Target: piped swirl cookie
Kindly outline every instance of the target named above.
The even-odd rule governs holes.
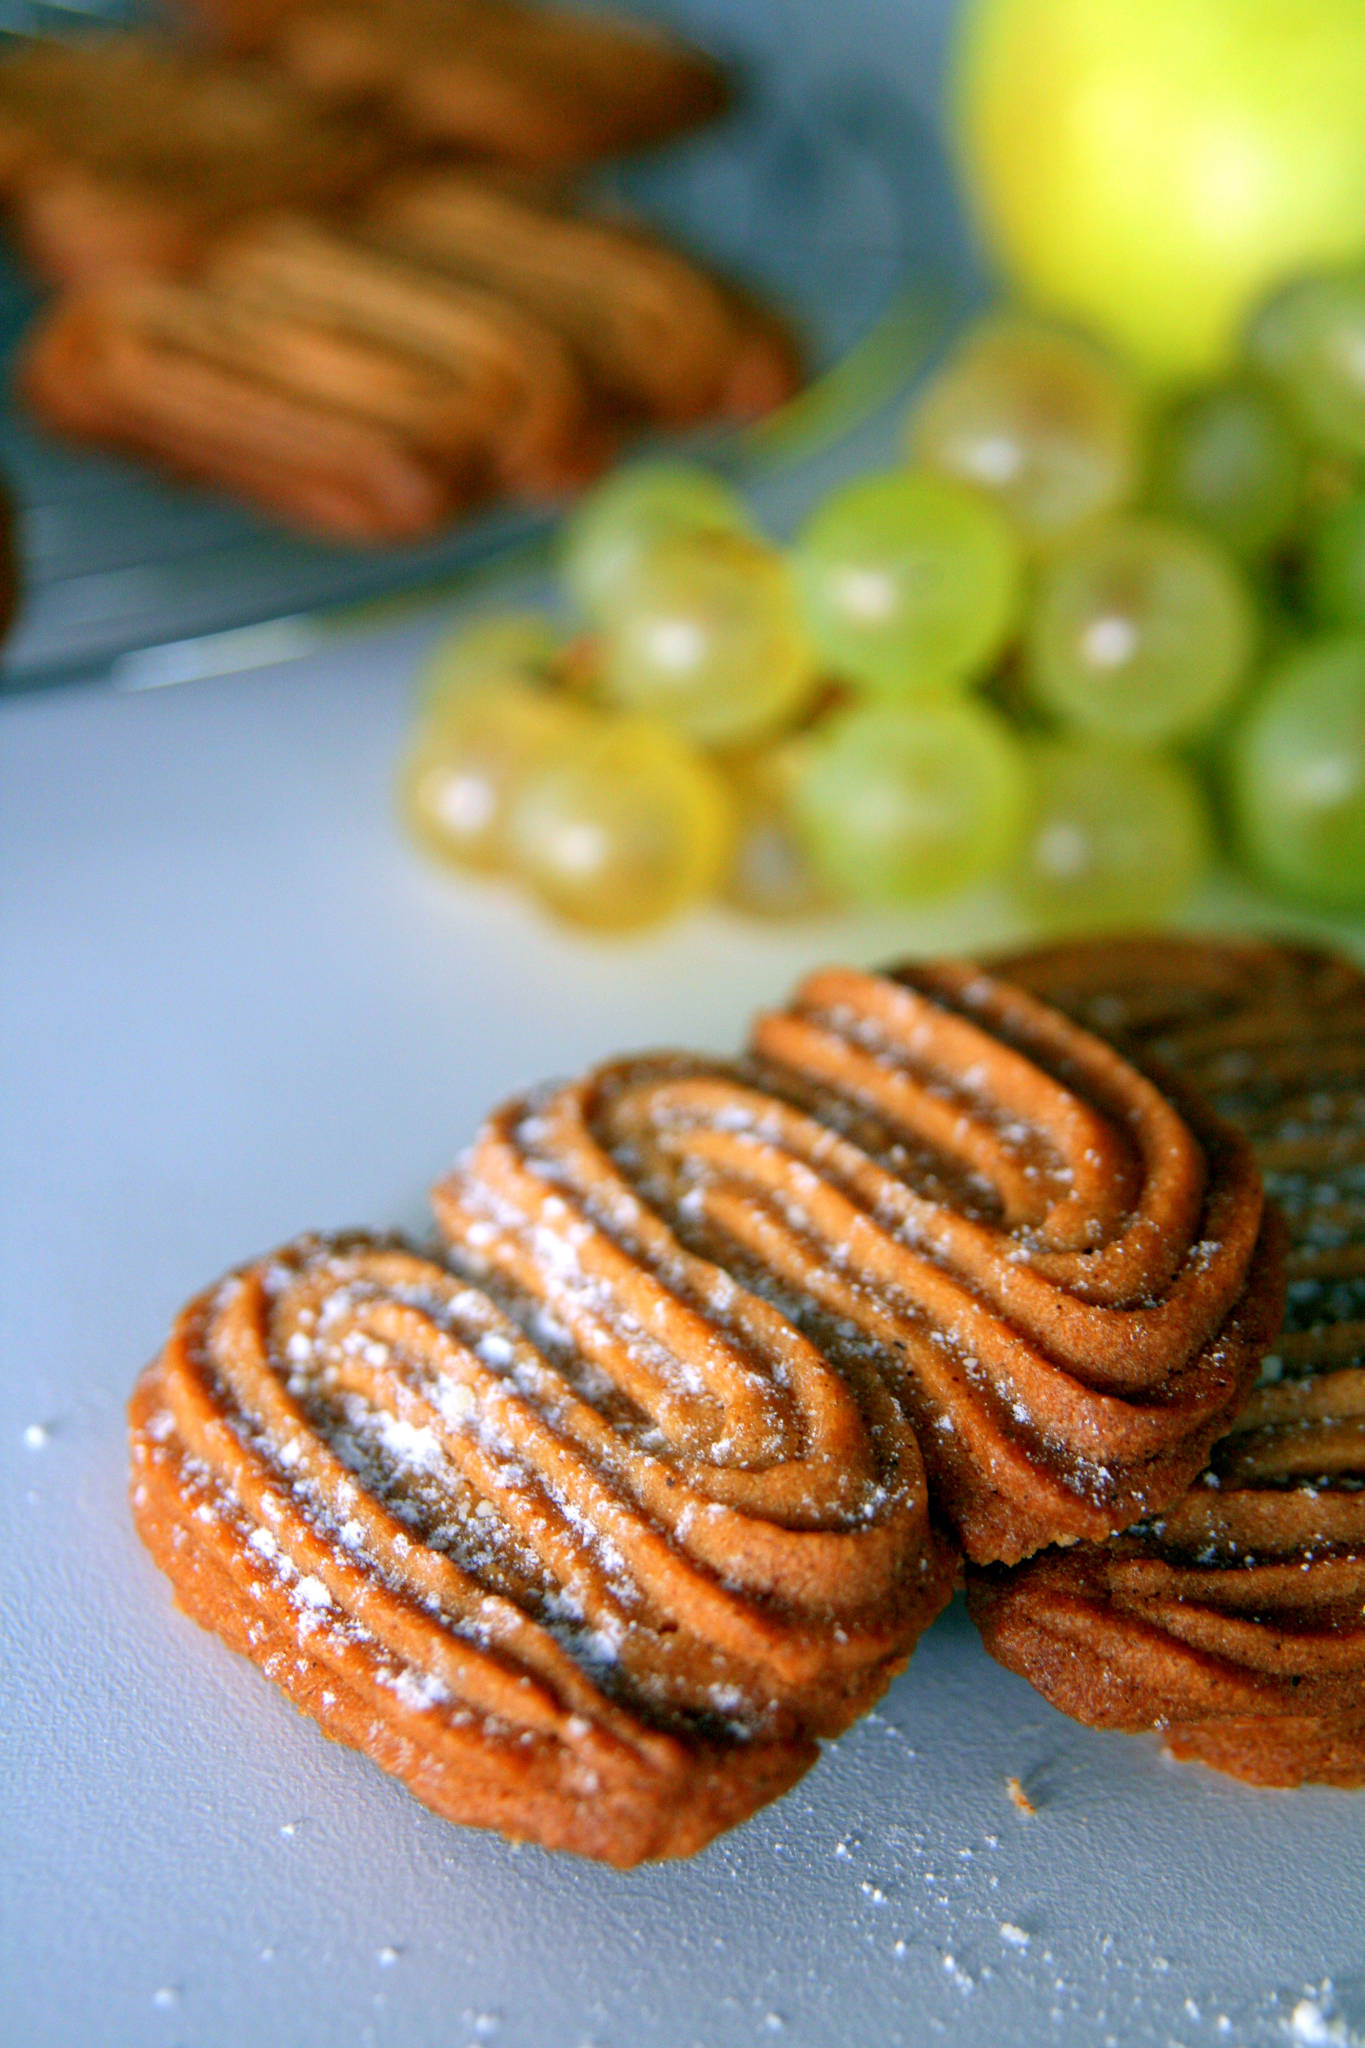
[[[225,59],[165,37],[123,33],[91,39],[15,39],[0,57],[0,201],[26,262],[46,281],[69,286],[128,271],[155,272],[187,266],[219,226],[254,209],[282,204],[333,205],[354,195],[394,154],[372,125],[326,110],[275,70]]]
[[[1179,1074],[1247,1135],[1290,1228],[1288,1311],[1255,1390],[1186,1497],[1158,1518],[1104,1545],[1046,1554],[1012,1572],[970,1574],[969,1599],[989,1650],[1067,1712],[1096,1726],[1163,1730],[1169,1749],[1256,1782],[1365,1784],[1365,976],[1347,962],[1307,947],[1165,939],[1056,947],[1009,960],[1002,969],[1163,1071]]]
[[[463,155],[536,168],[578,166],[686,131],[717,115],[728,97],[722,72],[710,59],[638,22],[604,13],[515,4],[517,0],[386,0],[382,8],[361,0],[315,0],[282,10],[269,38],[273,57],[314,95],[328,102],[369,108],[419,147],[453,149]]]
[[[530,1113],[513,1108],[487,1128],[468,1165],[436,1192],[438,1216],[457,1252],[531,1282],[536,1260],[523,1249],[533,1228],[514,1204],[489,1205],[516,1167],[521,1197],[559,1186],[570,1142],[601,1178],[598,1199],[623,1202],[792,1318],[851,1377],[875,1372],[916,1426],[938,1509],[973,1558],[1019,1557],[1048,1542],[1104,1534],[1179,1496],[1248,1387],[1265,1329],[1279,1317],[1280,1271],[1248,1146],[1197,1109],[1195,1124],[1112,1050],[1029,998],[968,968],[938,966],[906,982],[836,970],[810,978],[789,1010],[759,1020],[749,1061],[736,1066],[670,1056],[608,1066]]]
[[[662,1061],[609,1070],[598,1085],[603,1138],[690,1242],[782,1306],[848,1374],[875,1369],[917,1429],[934,1505],[971,1559],[1016,1559],[1048,1543],[1100,1536],[1179,1496],[1244,1394],[1281,1296],[1279,1265],[1248,1146],[1198,1110],[1188,1115],[1108,1048],[1027,996],[970,968],[941,964],[898,979],[833,970],[810,977],[787,1010],[760,1018],[743,1067]]]
[[[595,1258],[586,1230],[552,1214],[535,1224],[537,1290],[486,1289],[400,1246],[371,1239],[303,1240],[233,1275],[189,1306],[133,1397],[134,1509],[140,1531],[190,1614],[254,1660],[329,1733],[366,1751],[444,1815],[622,1864],[691,1852],[791,1784],[816,1757],[815,1735],[840,1728],[883,1687],[949,1592],[947,1556],[930,1535],[919,1454],[895,1407],[875,1385],[862,1402],[784,1318],[713,1273],[665,1320],[648,1250],[616,1252],[599,1328],[556,1291],[552,1277]]]
[[[733,416],[764,412],[793,395],[801,379],[795,351],[775,320],[743,305],[714,278],[636,224],[568,210],[467,172],[447,170],[412,174],[383,185],[364,210],[365,231],[384,245],[431,266],[444,275],[497,291],[565,337],[609,402],[629,418],[681,423],[710,415]]]
[[[175,281],[132,279],[92,288],[60,300],[27,336],[16,370],[16,387],[44,426],[68,438],[145,457],[172,474],[235,493],[274,519],[338,541],[373,544],[417,539],[455,518],[472,500],[468,484],[393,422],[400,401],[414,416],[432,405],[429,379],[401,388],[401,366],[388,365],[377,406],[359,365],[371,352],[340,339],[295,332],[283,356],[270,345],[281,338],[278,324],[222,302],[221,297]],[[321,402],[296,388],[312,357],[320,357],[333,378],[349,375],[365,406],[358,412]],[[270,352],[270,375],[262,377],[254,365]]]
[[[761,1641],[748,1624],[734,1651],[754,1668],[730,1680],[757,1710],[773,1698],[819,1734],[835,1734],[875,1698],[947,1596],[946,1552],[930,1532],[922,1467],[912,1432],[875,1374],[838,1372],[787,1315],[719,1264],[688,1250],[666,1216],[641,1198],[604,1142],[615,1089],[627,1069],[611,1068],[499,1112],[486,1124],[468,1158],[433,1191],[436,1213],[452,1265],[497,1293],[585,1391],[602,1384],[614,1391],[620,1482],[695,1563],[695,1576],[677,1581],[675,1605],[719,1638],[729,1627],[725,1602],[705,1621],[711,1579],[769,1612]]]
[[[60,300],[28,336],[18,370],[19,387],[42,422],[66,434],[150,456],[174,472],[246,495],[273,516],[341,540],[383,542],[420,538],[496,492],[538,500],[584,480],[605,458],[611,438],[566,347],[555,333],[508,300],[384,256],[303,217],[270,216],[243,226],[216,243],[191,279],[117,279]]]

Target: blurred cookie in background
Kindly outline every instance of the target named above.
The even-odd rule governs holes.
[[[278,522],[337,541],[372,544],[413,540],[438,530],[489,494],[487,432],[480,438],[472,413],[484,388],[471,350],[468,378],[426,356],[402,352],[309,318],[285,304],[265,306],[197,282],[123,278],[65,297],[30,336],[17,376],[21,394],[45,426],[67,437],[140,456],[175,475],[240,496]]]
[[[392,147],[376,126],[317,103],[288,79],[259,64],[213,55],[159,36],[121,34],[77,41],[25,40],[0,58],[0,199],[17,252],[39,279],[59,287],[124,272],[180,269],[194,260],[215,228],[253,209],[281,204],[330,205],[356,194],[392,157]]]
[[[691,261],[628,230],[479,190],[469,181],[469,209],[486,240],[460,245],[457,261],[423,260],[396,234],[390,238],[303,213],[258,213],[209,238],[196,264],[181,276],[115,275],[63,294],[29,333],[17,368],[18,393],[47,428],[66,437],[142,456],[180,476],[244,498],[277,522],[347,543],[388,543],[427,537],[493,499],[544,504],[584,485],[610,461],[625,429],[733,413],[796,388],[796,359],[774,318],[749,311]]]
[[[319,0],[275,9],[273,27],[265,27],[257,5],[243,13],[212,0],[212,14],[221,31],[268,49],[283,68],[309,91],[337,106],[364,104],[380,109],[409,141],[502,161],[537,166],[574,166],[650,145],[697,127],[721,111],[729,97],[723,71],[712,59],[648,26],[616,16],[514,5],[508,0]]]
[[[495,290],[554,328],[575,351],[606,401],[628,418],[663,424],[760,413],[793,394],[801,379],[793,342],[772,316],[748,306],[706,270],[635,223],[572,209],[540,194],[464,170],[436,170],[394,179],[380,188],[364,213],[363,232],[444,275]]]

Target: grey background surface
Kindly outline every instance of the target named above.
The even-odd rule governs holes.
[[[448,1827],[360,1758],[329,1745],[252,1670],[176,1615],[126,1516],[123,1400],[180,1301],[225,1267],[308,1226],[422,1225],[425,1188],[496,1098],[526,1080],[650,1042],[733,1045],[748,1013],[821,958],[972,944],[1008,933],[989,899],[924,916],[769,933],[707,915],[647,943],[593,946],[547,929],[512,895],[451,885],[409,851],[392,825],[389,788],[426,623],[272,670],[140,695],[81,689],[0,704],[0,1661],[0,2042],[24,2048],[351,2048],[656,2048],[1050,2042],[1081,2047],[1365,2039],[1365,1796],[1259,1794],[1164,1761],[1156,1744],[1080,1730],[987,1660],[959,1607],[935,1627],[877,1713],[839,1742],[797,1791],[689,1864],[621,1876]],[[861,46],[931,105],[941,10],[872,0],[855,17]],[[1194,908],[1195,919],[1255,919],[1256,907],[1224,890]],[[836,462],[889,453],[873,428]],[[813,36],[814,7],[770,10]],[[1034,1798],[1032,1818],[1010,1803],[1011,1776]],[[766,509],[788,517],[809,476]]]

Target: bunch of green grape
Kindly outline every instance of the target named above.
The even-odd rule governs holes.
[[[425,682],[420,730],[404,775],[404,811],[421,842],[449,863],[517,876],[564,918],[601,929],[640,929],[714,894],[758,916],[796,915],[845,903],[918,903],[986,882],[1007,891],[1021,924],[1060,930],[1147,924],[1180,907],[1223,842],[1231,857],[1284,898],[1328,909],[1365,908],[1365,271],[1300,283],[1259,312],[1236,373],[1218,386],[1158,397],[1084,337],[1013,312],[992,312],[970,327],[912,405],[900,463],[834,490],[783,546],[758,531],[743,500],[721,477],[680,462],[620,470],[581,502],[562,529],[561,578],[579,624],[564,630],[539,617],[487,621],[440,650]]]

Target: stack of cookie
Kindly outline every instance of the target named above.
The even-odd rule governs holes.
[[[303,1239],[235,1273],[191,1304],[133,1397],[134,1509],[141,1532],[190,1613],[256,1661],[330,1733],[368,1752],[445,1815],[619,1863],[687,1853],[791,1784],[902,1667],[963,1569],[989,1644],[1072,1711],[1122,1727],[1177,1724],[1178,1747],[1251,1777],[1365,1781],[1359,1315],[1365,980],[1319,956],[1194,947],[1151,955],[1107,949],[1015,962],[1013,980],[944,962],[878,977],[834,969],[812,977],[731,1064],[674,1054],[619,1062],[502,1108],[435,1194],[439,1255],[378,1238]],[[1285,1224],[1264,1198],[1256,1151],[1294,1204],[1289,1334],[1284,1335]],[[1190,1085],[1219,1085],[1225,1059],[1237,1132]],[[1067,1011],[1122,1028],[1134,1061]],[[1273,1345],[1279,1379],[1252,1393]],[[1150,983],[1155,1014],[1129,1000]]]
[[[257,53],[246,56],[143,36],[19,46],[0,63],[0,199],[21,255],[60,295],[28,338],[18,369],[18,390],[45,425],[242,495],[276,518],[337,540],[392,543],[422,537],[493,498],[552,499],[596,473],[632,429],[761,412],[796,388],[798,365],[784,330],[690,260],[638,228],[583,210],[561,179],[565,170],[694,124],[716,110],[723,92],[713,65],[671,44],[615,22],[518,8],[506,0],[441,0],[440,6],[292,8],[256,22]]]
[[[1122,1045],[1135,1060],[1195,1088],[1249,1140],[1288,1229],[1288,1305],[1283,1327],[1264,1357],[1257,1385],[1190,1490],[1173,1508],[1103,1545],[1047,1553],[1012,1571],[968,1571],[968,1600],[989,1649],[1063,1710],[1095,1726],[1162,1730],[1169,1750],[1261,1784],[1365,1784],[1365,976],[1347,962],[1304,947],[1167,940],[1066,946],[1012,959],[1002,970]]]

